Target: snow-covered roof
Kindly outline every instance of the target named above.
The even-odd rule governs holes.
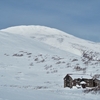
[[[81,82],[79,83],[81,84],[85,84],[87,83],[83,81]]]
[[[90,75],[86,74],[67,74],[70,75],[73,79],[82,78],[80,79],[85,78],[92,79],[92,77]]]

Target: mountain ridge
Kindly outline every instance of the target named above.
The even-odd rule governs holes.
[[[50,34],[60,34],[61,35],[63,33],[63,34],[66,34],[66,32],[60,31],[61,30],[55,29],[55,28],[51,28],[46,26],[41,26],[41,25],[20,25],[20,26],[12,26],[12,27],[9,27],[4,29],[1,29],[1,31],[10,32],[10,33],[23,34],[23,35],[26,35],[27,34],[27,35],[31,35],[29,33],[31,33],[31,34],[35,34],[35,33],[37,34],[40,31],[41,33],[40,34],[44,34],[45,31],[45,34],[47,34],[48,36],[50,30],[51,33]],[[73,36],[68,34],[66,35]],[[25,31],[26,31],[26,34],[25,34]],[[30,32],[27,34],[27,32]],[[19,33],[22,32],[22,33]],[[56,32],[55,32],[56,31]],[[55,33],[54,32],[55,32]],[[24,34],[23,34],[24,33]]]
[[[96,42],[89,41],[82,39],[78,38],[74,36],[64,32],[57,29],[44,26],[35,25],[31,25],[25,26],[26,25],[22,25],[20,26],[15,26],[0,30],[0,31],[4,32],[8,32],[10,33],[22,35],[28,37],[39,40],[39,41],[47,44],[60,49],[73,53],[77,55],[80,55],[81,56],[83,51],[86,50],[86,49],[95,51],[95,49],[98,53],[99,52],[100,46],[100,44],[94,43]]]

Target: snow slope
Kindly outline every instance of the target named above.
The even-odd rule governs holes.
[[[100,44],[97,44],[93,42],[84,40],[82,39],[80,39],[62,31],[56,29],[43,26],[36,26],[32,25],[26,26],[22,25],[24,26],[16,26],[5,29],[2,29],[1,31],[13,33],[22,35],[24,36],[38,39],[40,41],[55,47],[63,50],[68,51],[70,52],[81,56],[82,51],[86,50],[86,49],[90,50],[94,50],[95,52],[95,50],[99,52],[100,48]]]
[[[98,44],[94,43],[90,42],[83,40],[79,39],[81,41],[85,41],[86,44],[85,44],[88,49],[84,47],[83,49],[83,44],[77,48],[72,46],[73,41],[72,40],[73,38],[75,43],[78,43],[78,38],[75,37],[61,32],[61,31],[54,29],[53,30],[50,28],[38,26],[34,27],[32,25],[28,30],[26,26],[17,26],[18,29],[11,31],[13,32],[6,30],[8,31],[1,30],[0,33],[0,100],[34,100],[32,99],[39,100],[67,100],[75,100],[73,99],[80,100],[96,100],[100,99],[99,93],[95,95],[90,93],[88,94],[83,93],[83,89],[78,90],[74,88],[74,89],[63,88],[63,80],[64,76],[68,73],[76,74],[85,74],[91,76],[95,75],[100,73],[100,61],[99,63],[100,55],[98,51],[99,50],[94,51],[96,49],[93,49],[94,44],[97,46]],[[67,48],[69,49],[63,49],[59,47],[56,46],[56,41],[60,47],[60,44],[65,45],[65,41],[69,42],[67,44]],[[84,48],[86,51],[84,56],[79,54],[80,51],[79,48],[83,50]],[[57,41],[57,39],[62,36],[64,39],[63,43],[60,40],[59,44]],[[73,49],[71,52],[72,47],[77,53],[77,56],[73,51]],[[39,32],[35,34],[34,30],[40,31]],[[49,37],[49,35],[50,34],[51,36],[51,32],[54,37]],[[44,40],[40,39],[42,36],[45,38]],[[93,52],[88,51],[89,49],[90,51],[92,47]],[[54,46],[50,44],[54,42]],[[92,56],[92,60],[89,60],[91,57]],[[36,27],[38,27],[38,29],[36,30]],[[23,27],[26,27],[26,28],[23,29]],[[35,38],[30,38],[30,37],[34,37]],[[48,34],[47,32],[50,32],[50,33]],[[70,38],[68,41],[68,37]],[[20,31],[21,30],[24,30],[22,31],[24,32]],[[79,69],[76,68],[79,67]],[[20,32],[18,33],[19,30]]]

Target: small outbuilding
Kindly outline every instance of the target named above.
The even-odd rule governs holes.
[[[81,81],[80,84],[82,87],[82,88],[86,88],[86,82],[85,81]]]
[[[98,84],[96,85],[100,87],[100,80],[99,79],[95,79],[95,83]]]

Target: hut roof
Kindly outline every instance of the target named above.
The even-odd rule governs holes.
[[[76,79],[81,78],[79,79],[85,78],[92,79],[92,77],[90,75],[86,74],[67,74],[70,76],[74,79]]]
[[[85,84],[87,83],[83,81],[81,82],[79,83],[81,84]]]

